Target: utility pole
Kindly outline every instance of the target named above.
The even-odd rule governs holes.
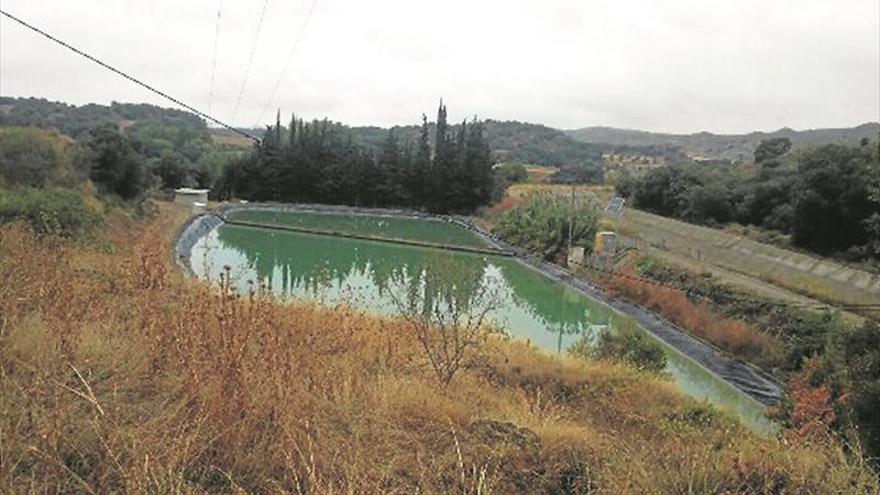
[[[571,259],[572,246],[573,228],[574,215],[575,197],[575,189],[576,187],[574,182],[572,182],[571,197],[570,207],[569,224],[568,241],[567,260]]]

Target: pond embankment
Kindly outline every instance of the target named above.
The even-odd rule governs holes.
[[[357,216],[404,218],[450,223],[477,234],[484,242],[485,246],[478,247],[430,242],[293,226],[263,225],[257,222],[229,221],[250,226],[388,242],[393,242],[430,248],[452,249],[490,255],[511,256],[523,265],[553,280],[611,308],[621,315],[628,317],[673,351],[693,361],[713,375],[763,405],[775,405],[780,400],[781,388],[774,378],[754,367],[724,354],[643,308],[609,296],[597,287],[579,278],[557,265],[538,259],[498,238],[465,217],[434,215],[403,210],[362,208],[342,206],[272,204],[226,204],[208,214],[193,218],[183,229],[177,243],[175,255],[178,263],[191,273],[190,259],[193,248],[198,240],[223,224],[231,212],[252,210],[326,213]]]

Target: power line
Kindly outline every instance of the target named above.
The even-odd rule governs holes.
[[[289,67],[300,44],[310,19],[317,3],[317,0],[313,0],[298,34],[290,51],[283,69],[275,83],[271,92],[259,115],[255,127],[260,125],[260,121],[271,103]]]
[[[80,50],[44,31],[5,11],[0,8],[0,13],[10,19],[27,28],[89,60],[158,95],[174,103],[199,116],[247,138],[259,144],[260,139],[250,134],[240,130],[213,117],[150,85]]]
[[[211,80],[209,92],[208,112],[212,112],[212,106],[214,93],[216,69],[217,65],[217,59],[219,39],[221,23],[221,16],[223,0],[219,0],[218,4],[213,52],[212,67]]]
[[[269,0],[264,0],[263,6],[260,15],[253,43],[251,49],[248,61],[238,95],[231,120],[235,122],[241,101],[248,79],[262,27],[267,6]]]

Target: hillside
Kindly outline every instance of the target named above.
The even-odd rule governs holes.
[[[321,306],[303,299],[281,301],[255,283],[237,293],[232,287],[241,272],[230,266],[218,285],[186,277],[169,254],[190,209],[148,198],[154,186],[130,179],[153,173],[127,134],[106,126],[76,142],[51,130],[6,126],[0,127],[0,281],[0,323],[0,492],[91,493],[769,493],[878,493],[878,479],[857,453],[848,452],[829,428],[821,388],[794,388],[795,412],[777,436],[765,437],[747,429],[728,413],[684,397],[669,377],[626,356],[650,351],[650,346],[612,343],[607,354],[594,354],[585,343],[566,356],[548,355],[529,342],[481,330],[447,381],[438,378],[435,355],[423,347],[425,331],[439,337],[442,326],[423,326],[426,320],[375,316],[348,305]],[[859,391],[845,404],[872,404],[870,395]],[[320,139],[322,134],[303,125],[304,135]],[[858,380],[869,393],[873,380]],[[274,146],[269,132],[263,146]]]
[[[302,303],[286,305],[264,296],[239,297],[226,286],[218,288],[184,279],[169,262],[169,244],[185,214],[166,206],[146,222],[114,215],[105,234],[113,250],[36,236],[20,226],[0,226],[0,278],[17,282],[0,285],[0,366],[0,424],[3,434],[0,486],[7,492],[256,493],[869,493],[879,489],[874,474],[848,457],[832,440],[780,439],[757,437],[714,408],[685,399],[663,378],[609,362],[551,358],[525,344],[496,339],[487,342],[485,359],[445,387],[437,383],[405,321],[372,317],[346,308],[327,309]]]
[[[164,108],[149,104],[112,103],[108,106],[96,104],[77,106],[59,102],[55,102],[40,98],[22,98],[0,97],[0,125],[17,126],[29,126],[47,129],[54,129],[75,139],[80,138],[90,130],[102,124],[115,124],[121,129],[127,129],[133,126],[144,126],[150,124],[178,129],[185,128],[195,131],[207,131],[207,126],[201,118],[187,112],[170,108]]]
[[[661,146],[634,147],[601,145],[580,142],[572,138],[562,131],[539,124],[511,121],[490,120],[483,121],[485,133],[493,151],[493,156],[496,161],[540,165],[558,168],[573,166],[597,167],[601,165],[603,152],[609,150],[635,148],[643,155],[654,156],[666,150]],[[376,126],[356,126],[350,127],[338,122],[331,122],[331,126],[343,128],[343,132],[349,133],[356,144],[364,145],[375,150],[379,150],[388,137],[389,130],[393,130],[396,137],[402,143],[412,143],[417,140],[420,130],[420,125],[399,125],[388,128]],[[215,139],[246,146],[250,144],[247,140],[226,130],[210,129]],[[428,122],[430,145],[435,146],[436,122]],[[261,137],[266,129],[247,129],[248,132]],[[460,126],[454,123],[451,127],[454,133]]]
[[[671,146],[681,149],[691,158],[720,159],[748,163],[752,161],[754,150],[762,140],[776,138],[789,138],[795,148],[799,148],[831,143],[856,143],[863,138],[876,139],[880,133],[880,123],[872,122],[851,128],[796,130],[785,128],[772,132],[755,132],[737,135],[722,135],[705,132],[690,134],[671,134],[605,127],[590,127],[565,131],[568,136],[585,143],[602,144],[614,146]]]
[[[209,128],[201,118],[183,111],[146,104],[112,103],[108,106],[95,104],[78,106],[36,98],[19,98],[1,97],[0,102],[0,126],[29,126],[55,130],[76,140],[87,138],[89,131],[103,124],[111,124],[149,145],[156,140],[162,142],[154,146],[147,146],[147,155],[159,157],[172,150],[179,158],[189,162],[197,162],[203,153],[213,145],[230,150],[250,149],[252,142],[227,130]],[[594,176],[601,177],[604,153],[613,152],[666,159],[666,163],[682,161],[678,148],[665,144],[589,143],[574,139],[565,132],[539,124],[510,121],[485,120],[483,125],[496,161],[540,165],[558,168],[584,167],[594,171]],[[328,123],[350,134],[354,142],[378,150],[387,137],[388,129],[374,126],[349,127],[337,122]],[[419,125],[393,126],[397,138],[403,143],[415,142],[419,133]],[[266,129],[246,129],[250,133],[261,137]],[[433,144],[435,125],[432,121],[429,125],[429,135]],[[458,126],[452,125],[453,133]]]
[[[618,161],[672,164],[687,162],[689,158],[729,160],[735,162],[751,162],[754,150],[762,140],[780,137],[788,137],[796,148],[829,143],[857,142],[863,138],[876,139],[880,131],[880,123],[868,123],[852,128],[803,130],[782,129],[772,132],[756,132],[739,135],[718,135],[705,132],[692,134],[670,134],[604,127],[591,127],[564,131],[538,124],[491,120],[484,121],[484,128],[496,161],[540,165],[557,168],[584,167],[598,171],[603,168],[604,156],[614,158],[604,166],[615,165]],[[179,159],[196,163],[212,144],[232,150],[249,149],[250,141],[226,130],[210,129],[202,119],[184,111],[147,104],[112,103],[108,106],[93,104],[78,106],[36,98],[20,98],[0,97],[0,126],[30,126],[56,130],[74,139],[82,139],[92,129],[102,124],[112,124],[148,144],[158,141],[146,154],[159,157],[172,150]],[[339,123],[332,123],[349,132],[356,143],[378,149],[386,139],[388,129],[374,126],[349,127]],[[416,141],[419,131],[419,125],[393,126],[398,139],[403,143]],[[259,137],[266,129],[246,129]],[[429,134],[433,141],[435,125],[429,122]]]
[[[201,118],[185,111],[148,104],[114,103],[108,105],[90,104],[79,106],[37,98],[22,98],[0,97],[0,127],[9,129],[31,127],[57,132],[70,141],[83,145],[93,141],[102,133],[120,133],[129,143],[132,151],[147,168],[168,179],[170,175],[177,177],[163,182],[164,187],[178,187],[182,185],[208,187],[229,161],[239,156],[243,150],[241,139],[236,140],[233,133],[215,135]]]
[[[576,141],[559,130],[537,124],[508,121],[485,120],[484,125],[487,138],[491,144],[496,161],[543,165],[552,167],[577,166],[595,166],[601,162],[604,147]],[[356,141],[376,147],[380,146],[387,136],[387,129],[370,126],[351,128]],[[393,128],[398,137],[404,141],[417,139],[419,126],[397,126]],[[429,123],[430,134],[433,140],[434,124]]]

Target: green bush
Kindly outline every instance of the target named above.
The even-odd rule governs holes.
[[[494,232],[508,242],[549,259],[563,252],[568,242],[570,222],[573,218],[572,233],[572,245],[585,247],[587,252],[591,251],[597,225],[597,215],[592,205],[581,202],[574,205],[574,210],[568,199],[546,194],[533,194],[522,204],[518,205],[504,213],[495,227]]]
[[[74,146],[65,141],[56,133],[35,128],[3,127],[0,131],[0,181],[13,186],[42,187],[48,185],[60,185],[69,186],[82,181],[82,172],[75,168]]]
[[[560,167],[549,179],[551,183],[560,184],[601,184],[603,180],[603,170],[601,166],[596,166],[592,164],[586,165],[571,165]]]
[[[876,414],[880,406],[880,327],[877,322],[867,321],[862,325],[850,331],[837,334],[836,348],[840,351],[826,353],[827,368],[834,374],[832,381],[842,382],[841,394],[850,394],[847,399],[838,401],[843,407],[849,409],[843,416],[850,419],[855,423],[862,449],[867,456],[872,459],[875,468],[880,469],[880,415]]]
[[[37,233],[79,238],[91,236],[97,227],[103,223],[103,215],[89,207],[78,192],[72,190],[57,188],[36,189],[32,188],[16,189],[0,189],[0,224],[16,220],[24,221]]]
[[[142,196],[149,186],[150,178],[142,162],[143,158],[136,148],[141,146],[136,140],[132,140],[112,125],[105,125],[90,131],[90,140],[86,143],[89,152],[88,157],[91,166],[90,175],[91,179],[102,193],[116,195],[125,200],[132,200]]]
[[[497,177],[509,184],[526,182],[529,178],[527,168],[521,164],[503,164],[494,168],[494,171]]]
[[[623,323],[614,324],[612,328],[606,328],[597,335],[595,342],[591,342],[589,338],[585,337],[574,343],[568,352],[575,356],[587,359],[607,360],[625,363],[640,370],[655,373],[662,373],[666,366],[666,357],[662,347],[643,332],[637,329],[632,321],[623,319]]]
[[[791,235],[792,244],[819,254],[836,256],[851,261],[880,260],[880,220],[872,219],[880,206],[880,151],[876,142],[867,140],[860,145],[830,144],[789,153],[790,143],[784,139],[764,141],[755,154],[755,160],[761,165],[726,165],[714,167],[690,165],[654,168],[633,183],[620,184],[617,191],[623,195],[631,193],[631,204],[636,208],[698,224],[715,225],[733,222],[778,231],[782,235]]]

